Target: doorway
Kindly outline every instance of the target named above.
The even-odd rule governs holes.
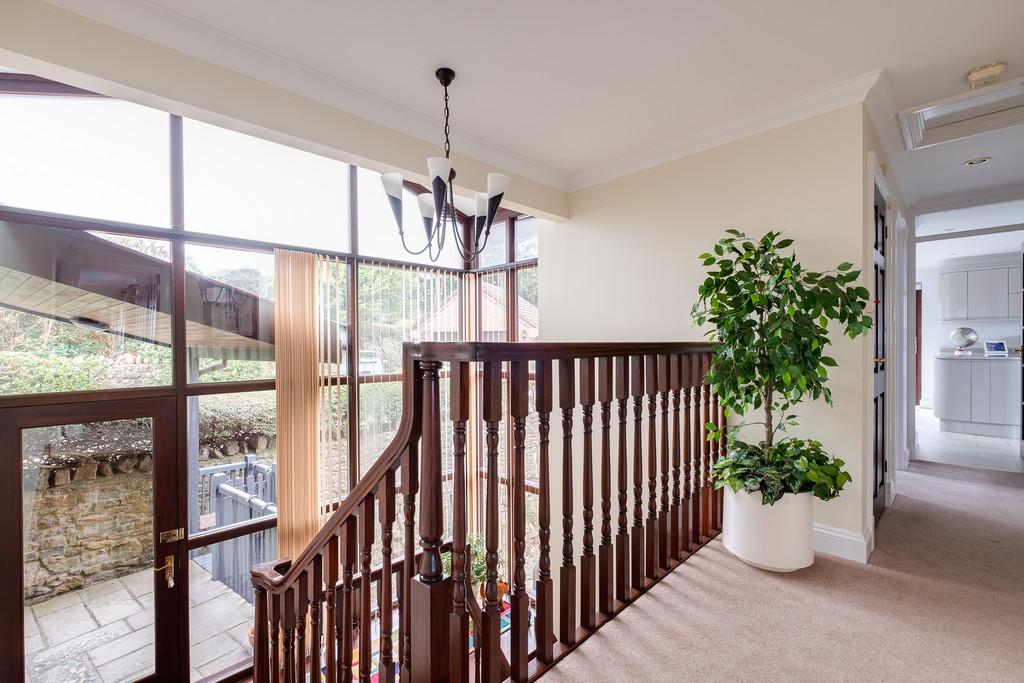
[[[873,264],[875,293],[875,311],[872,329],[874,354],[873,365],[873,481],[872,494],[874,521],[877,526],[886,505],[885,480],[887,469],[886,451],[887,439],[886,388],[886,328],[887,294],[886,261],[887,223],[886,200],[876,186],[874,202]]]
[[[183,639],[187,608],[187,558],[176,452],[176,405],[173,397],[50,404],[0,410],[0,451],[4,467],[0,493],[0,535],[11,552],[0,561],[0,584],[3,588],[0,619],[10,627],[3,640],[0,674],[2,680],[181,680],[188,677]]]

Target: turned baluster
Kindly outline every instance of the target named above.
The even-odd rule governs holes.
[[[295,591],[294,587],[288,587],[285,591],[282,602],[284,637],[282,658],[284,668],[283,675],[284,683],[296,683],[295,658]]]
[[[682,462],[683,469],[682,476],[681,525],[680,558],[687,556],[691,550],[691,458],[692,454],[691,431],[691,363],[688,355],[682,355],[680,359],[680,380],[682,405],[681,424]]]
[[[269,636],[270,660],[270,681],[281,681],[281,669],[279,635],[282,616],[282,604],[283,596],[279,593],[273,593],[271,596],[271,620]]]
[[[702,375],[701,368],[701,356],[698,352],[691,356],[691,378],[692,392],[691,415],[691,462],[692,468],[690,513],[691,517],[691,544],[698,547],[701,542],[701,476],[700,472],[701,442],[701,403],[702,399],[700,385]]]
[[[598,360],[598,400],[600,404],[601,427],[601,535],[598,556],[599,571],[598,590],[598,609],[608,616],[614,612],[614,585],[612,559],[611,502],[611,406],[613,383],[613,358],[601,356]]]
[[[468,515],[466,491],[467,428],[470,406],[470,364],[465,362],[453,362],[451,366],[450,399],[450,418],[453,423],[453,532],[451,558],[453,605],[453,612],[450,620],[449,659],[452,683],[469,683],[469,656],[468,651],[469,625],[466,582],[467,556],[467,527]]]
[[[719,458],[719,446],[720,442],[718,438],[714,436],[709,443],[710,455],[708,479],[710,488],[709,492],[710,504],[709,525],[711,533],[717,529],[717,521],[719,513],[719,497],[718,493],[714,488],[710,473],[711,467]],[[717,430],[720,424],[719,416],[720,408],[718,395],[712,392],[710,395],[710,420]]]
[[[658,519],[658,566],[665,571],[669,568],[669,462],[670,458],[669,447],[669,357],[663,354],[657,357],[657,383],[661,404],[660,453],[660,505]]]
[[[510,605],[511,609],[510,662],[511,668],[511,679],[516,682],[528,681],[529,599],[526,588],[525,551],[526,519],[525,464],[526,419],[529,413],[529,367],[527,361],[511,361],[510,366],[510,413],[513,420],[513,457],[511,470],[512,484],[511,500],[512,518],[512,575]]]
[[[483,391],[482,414],[485,425],[486,464],[485,530],[486,566],[485,599],[482,607],[483,619],[481,638],[482,676],[485,681],[500,681],[500,605],[498,597],[498,571],[497,567],[499,540],[499,464],[498,459],[499,429],[502,416],[501,385],[501,363],[485,362],[483,366]]]
[[[701,433],[701,456],[702,460],[701,471],[701,536],[706,539],[711,536],[711,502],[712,498],[710,484],[710,444],[707,426],[710,421],[711,409],[710,387],[704,379],[707,372],[710,358],[709,354],[701,354],[701,392],[702,396]]]
[[[562,413],[563,446],[562,451],[562,482],[563,526],[562,565],[560,571],[560,641],[565,645],[573,645],[576,640],[576,569],[573,558],[573,500],[574,478],[572,445],[573,412],[575,405],[575,367],[573,359],[560,359],[558,363],[559,375],[559,402]]]
[[[303,570],[300,574],[296,587],[296,623],[295,680],[299,682],[305,681],[306,643],[306,617],[308,606],[309,573]]]
[[[255,683],[269,683],[270,679],[269,662],[269,621],[268,598],[266,589],[260,586],[255,586],[254,591],[255,608],[254,621],[254,679]]]
[[[645,382],[648,400],[648,461],[647,465],[648,495],[647,503],[648,513],[646,532],[645,564],[646,576],[652,579],[657,578],[658,538],[659,519],[658,514],[658,484],[657,480],[658,468],[657,411],[657,356],[649,355],[646,359],[646,375]]]
[[[644,547],[645,543],[643,517],[643,445],[642,441],[643,421],[644,361],[643,356],[632,356],[631,363],[632,394],[634,405],[633,473],[633,525],[631,543],[632,556],[631,571],[632,587],[640,592],[644,589]]]
[[[329,539],[327,548],[326,587],[324,637],[326,644],[326,683],[338,683],[338,653],[335,636],[337,620],[340,614],[337,590],[339,575],[340,558],[339,547],[340,543],[338,535],[336,534]]]
[[[550,547],[551,488],[549,455],[550,415],[553,405],[553,386],[552,363],[549,359],[535,363],[535,408],[538,415],[539,447],[539,508],[538,513],[540,553],[538,563],[538,577],[536,583],[536,593],[537,613],[535,619],[535,635],[537,659],[542,663],[549,664],[553,659],[553,584],[551,576]]]
[[[681,448],[680,444],[681,434],[680,416],[681,364],[679,354],[671,354],[669,368],[669,377],[672,400],[672,492],[670,511],[670,527],[669,531],[670,543],[669,553],[672,559],[678,560],[682,557],[681,548],[682,537],[680,523],[680,500],[681,496],[680,473]]]
[[[359,650],[359,683],[369,683],[372,666],[372,634],[371,611],[372,585],[372,546],[375,540],[374,529],[375,524],[374,513],[375,500],[373,493],[369,493],[362,501],[357,519],[358,542],[360,553],[359,630],[358,634]]]
[[[596,624],[595,585],[595,572],[593,507],[594,497],[593,456],[593,408],[595,401],[595,376],[594,359],[590,358],[579,359],[579,400],[582,412],[583,435],[582,490],[583,546],[580,561],[580,624],[583,628],[592,629]]]
[[[320,553],[314,557],[312,565],[310,593],[311,597],[311,604],[310,621],[312,641],[310,647],[311,666],[310,671],[314,673],[314,681],[317,672],[321,671],[321,664],[322,634],[323,636],[321,617],[324,598],[323,593],[323,549]]]
[[[419,460],[417,443],[412,440],[402,457],[401,472],[401,490],[403,505],[404,528],[403,533],[403,556],[401,576],[401,600],[399,613],[401,636],[400,645],[401,677],[405,680],[410,680],[412,676],[411,650],[412,612],[410,605],[411,584],[416,572],[415,551],[415,527],[416,495],[418,491],[418,474]]]
[[[618,513],[615,552],[615,595],[618,600],[625,602],[629,600],[629,551],[628,506],[627,425],[629,386],[629,362],[627,357],[619,356],[614,360],[615,384],[615,394],[618,404],[617,454],[618,468]]]
[[[378,601],[380,613],[380,658],[379,669],[381,673],[380,679],[386,683],[393,683],[395,679],[394,652],[392,637],[393,625],[393,564],[392,555],[393,527],[395,519],[395,511],[396,479],[394,470],[388,470],[385,477],[379,511],[381,528],[382,562],[380,584],[380,596]]]
[[[725,406],[719,403],[719,424],[722,429],[720,436],[719,451],[719,458],[726,457],[728,453],[727,420],[725,412]],[[724,488],[716,490],[718,505],[718,516],[716,525],[717,529],[721,530],[723,526],[724,504]]]
[[[339,612],[336,621],[335,638],[339,662],[339,682],[350,683],[353,679],[353,628],[354,606],[353,583],[357,554],[357,532],[356,519],[350,518],[341,528],[341,564],[342,586]]]

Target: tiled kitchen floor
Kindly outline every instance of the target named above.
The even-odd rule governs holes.
[[[27,680],[33,683],[111,683],[134,680],[152,671],[154,659],[153,592],[153,571],[148,569],[61,595],[26,608],[25,641]],[[191,678],[195,680],[210,675],[252,655],[247,636],[253,615],[252,606],[193,561],[190,565]]]
[[[993,470],[1024,473],[1024,461],[1020,456],[1021,441],[1014,439],[982,436],[940,431],[939,420],[935,418],[931,409],[916,408],[916,441],[917,445],[915,459]]]

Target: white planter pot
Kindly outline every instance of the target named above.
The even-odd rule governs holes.
[[[773,505],[763,505],[761,491],[749,493],[745,491],[733,492],[728,485],[725,489],[725,502],[723,516],[723,542],[726,549],[748,564],[771,571],[784,572],[794,571],[811,565],[815,559],[812,544],[812,494],[808,492],[796,494],[786,494]]]

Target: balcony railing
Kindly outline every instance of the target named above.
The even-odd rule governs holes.
[[[720,527],[721,498],[710,486],[710,467],[723,450],[723,442],[708,439],[707,425],[725,421],[718,399],[703,382],[713,351],[708,344],[423,343],[406,345],[404,352],[404,412],[397,436],[298,558],[260,565],[251,570],[255,596],[255,682],[304,681],[308,672],[322,671],[328,683],[369,679],[375,671],[381,681],[533,681],[716,534]],[[483,465],[487,475],[479,480],[486,567],[482,605],[478,605],[469,582],[469,509],[468,426],[477,396],[483,425]],[[528,588],[526,572],[526,418],[534,412],[539,439],[537,570]],[[499,483],[508,481],[511,536],[509,598],[499,597]],[[455,453],[450,485],[442,470],[441,373],[450,378],[448,420]],[[507,474],[499,470],[499,436],[503,419],[503,376],[508,380],[511,458]],[[551,467],[551,413],[560,410],[560,467]],[[561,506],[561,541],[552,570],[551,503]],[[401,548],[393,549],[396,520],[401,534]],[[445,518],[451,519],[451,540],[444,539]],[[450,552],[450,574],[444,571],[443,555]]]

